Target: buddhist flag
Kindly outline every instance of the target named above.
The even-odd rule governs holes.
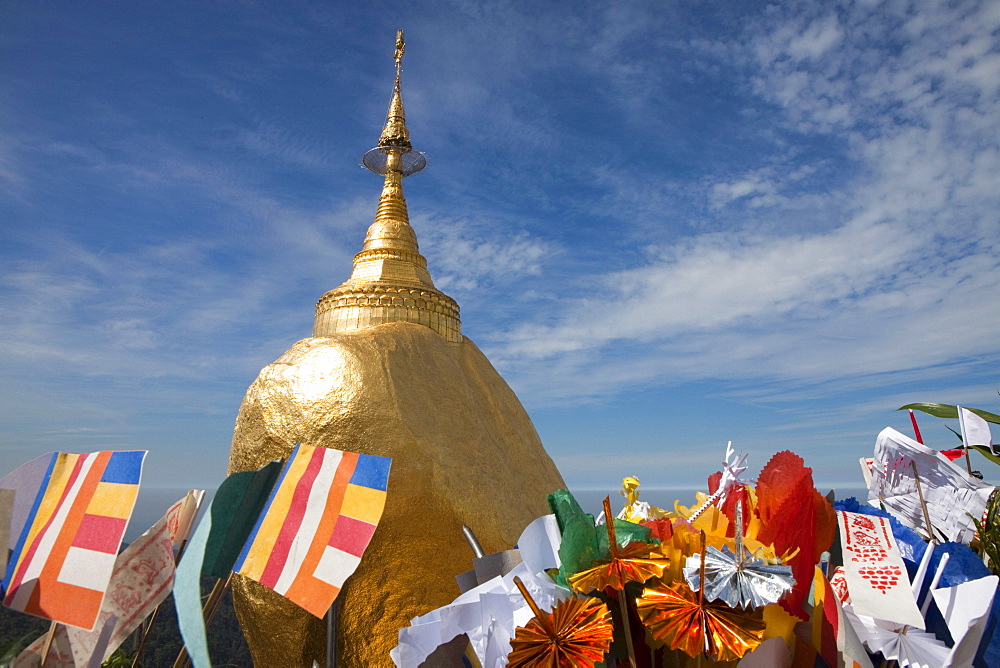
[[[354,572],[376,528],[384,507],[391,459],[299,444],[295,449],[234,567],[236,572],[267,586],[318,617],[325,614],[338,594],[345,580]]]
[[[186,496],[170,507],[162,518],[118,555],[115,567],[96,627],[92,631],[58,625],[52,634],[45,664],[47,668],[96,665],[105,661],[156,608],[170,593],[174,579],[175,550],[187,537],[188,531],[204,495],[203,490],[190,490]],[[24,650],[13,664],[15,668],[41,665],[41,655],[49,634],[45,633]]]
[[[9,562],[3,584],[5,594],[3,602],[7,607],[75,627],[92,629],[99,615],[107,586],[113,572],[119,546],[135,503],[146,451],[102,451],[86,454],[55,453],[51,454]]]

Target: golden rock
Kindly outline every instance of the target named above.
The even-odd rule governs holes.
[[[461,535],[462,524],[472,527],[487,553],[511,548],[528,522],[548,512],[545,495],[565,485],[517,397],[471,340],[462,336],[457,303],[434,287],[409,222],[400,181],[423,167],[423,158],[409,147],[399,83],[402,34],[397,43],[397,76],[385,130],[378,147],[365,156],[365,165],[386,177],[377,213],[348,282],[320,298],[312,337],[301,340],[274,363],[264,368],[247,392],[237,418],[230,458],[230,472],[254,469],[273,459],[286,457],[297,442],[393,458],[384,514],[357,571],[348,579],[338,598],[337,659],[341,666],[392,666],[388,651],[396,645],[398,631],[414,617],[451,602],[459,593],[454,576],[470,569],[473,554]],[[263,586],[236,575],[233,587],[234,603],[256,666],[311,666],[313,661],[325,664],[326,624]]]

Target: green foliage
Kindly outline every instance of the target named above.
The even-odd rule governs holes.
[[[6,666],[10,664],[27,645],[34,641],[37,636],[34,632],[30,632],[12,640],[0,642],[0,666]]]
[[[896,410],[909,410],[920,411],[939,418],[958,418],[957,406],[953,405],[933,403],[912,403],[901,407]],[[1000,424],[1000,416],[990,412],[980,409],[965,407],[968,410],[978,415],[988,422],[996,424]]]
[[[988,557],[988,566],[993,574],[1000,576],[1000,494],[994,493],[988,501],[985,523],[981,523],[978,518],[972,517],[978,533],[980,545],[980,552]]]
[[[109,657],[102,665],[102,668],[131,668],[135,656],[135,652],[126,652],[123,648],[119,647]]]

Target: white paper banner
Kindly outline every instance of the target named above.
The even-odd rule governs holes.
[[[837,513],[842,544],[846,582],[854,610],[861,615],[924,629],[924,621],[912,593],[906,569],[886,518],[840,511]]]

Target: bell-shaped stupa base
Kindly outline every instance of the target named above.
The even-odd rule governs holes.
[[[516,396],[477,347],[468,338],[454,344],[421,324],[400,322],[300,341],[276,362],[264,368],[247,393],[237,419],[231,455],[230,472],[255,469],[272,459],[286,457],[297,442],[392,457],[386,509],[362,562],[339,596],[338,657],[344,666],[392,666],[388,652],[396,645],[398,631],[413,617],[450,602],[459,594],[454,576],[470,569],[473,553],[462,536],[462,523],[472,527],[487,552],[510,549],[530,520],[547,513],[546,495],[565,484]],[[256,665],[311,665],[312,659],[324,664],[325,623],[255,583],[243,581],[234,586],[235,603]]]

